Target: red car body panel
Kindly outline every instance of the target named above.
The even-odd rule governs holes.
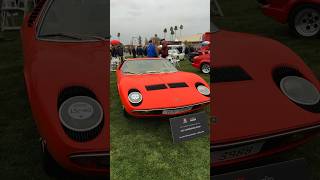
[[[320,86],[319,82],[312,72],[296,54],[288,48],[276,41],[265,38],[247,34],[223,31],[212,33],[214,55],[211,59],[214,69],[229,67],[240,67],[252,77],[252,80],[229,82],[222,82],[216,83],[211,81],[211,90],[214,97],[211,103],[212,113],[217,122],[211,125],[211,148],[226,147],[239,143],[274,137],[286,133],[294,133],[307,128],[317,128],[320,124],[320,114],[307,111],[298,106],[287,98],[280,90],[275,83],[272,76],[273,70],[280,66],[286,66],[296,69],[300,72],[320,90]],[[302,143],[306,138],[292,142],[288,142],[262,152],[249,156],[224,162],[212,163],[212,166],[217,167],[269,155],[289,149]]]
[[[27,16],[21,29],[24,55],[24,75],[29,99],[34,119],[41,137],[46,141],[47,149],[56,161],[63,167],[74,172],[86,174],[106,174],[110,170],[107,168],[83,167],[73,162],[69,159],[69,155],[95,153],[109,153],[110,146],[109,141],[110,136],[109,131],[109,100],[108,96],[109,92],[109,68],[108,57],[109,51],[108,42],[102,41],[83,43],[73,43],[53,42],[38,40],[36,36],[36,26],[40,18],[38,16],[33,26],[28,25],[29,16]],[[72,140],[66,135],[60,122],[57,104],[59,93],[64,89],[71,86],[81,86],[89,89],[95,94],[97,99],[103,107],[104,117],[104,124],[102,132],[94,139],[90,141],[81,143]]]
[[[208,52],[199,52],[202,53],[200,56],[195,56],[193,59],[192,66],[198,69],[200,69],[203,63],[207,63],[210,64],[210,51],[206,51]]]
[[[180,71],[172,73],[148,74],[137,75],[125,74],[121,71],[121,65],[117,70],[117,83],[119,95],[122,103],[127,112],[131,115],[137,117],[157,117],[172,116],[189,113],[196,111],[200,109],[204,106],[210,102],[210,98],[203,95],[199,93],[195,87],[195,83],[199,82],[203,84],[209,88],[209,85],[201,78],[199,76],[192,73],[182,72]],[[199,107],[199,108],[184,112],[171,115],[157,114],[148,114],[150,115],[136,113],[132,111],[163,109],[169,109],[173,108],[191,106],[189,105],[203,105]],[[180,83],[182,82],[186,83],[190,87],[178,88],[169,88],[160,90],[150,91],[146,90],[145,86],[152,85],[174,83]],[[132,89],[138,89],[143,97],[143,101],[141,105],[137,106],[132,106],[128,99],[128,92]],[[149,59],[151,58],[138,58],[137,60],[142,60]]]
[[[262,10],[265,15],[271,17],[277,21],[282,23],[286,23],[288,20],[290,14],[294,8],[300,5],[307,4],[311,4],[320,5],[320,0],[263,0],[265,1],[262,0],[263,4],[262,5]]]

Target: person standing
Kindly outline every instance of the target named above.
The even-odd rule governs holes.
[[[120,58],[121,62],[122,63],[124,59],[123,57],[124,53],[124,50],[122,45],[118,45],[117,50],[117,54]]]
[[[137,54],[135,46],[132,46],[132,50],[133,58],[134,58],[138,57],[135,55]]]
[[[161,50],[161,57],[163,58],[167,58],[168,54],[168,45],[166,41],[164,40],[166,39],[162,39],[161,42],[162,47]]]
[[[147,57],[158,57],[158,56],[155,45],[153,44],[152,40],[150,40],[148,45],[147,48]]]

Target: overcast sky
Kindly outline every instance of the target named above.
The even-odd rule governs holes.
[[[167,39],[170,39],[170,27],[184,25],[184,29],[182,32],[182,36],[208,32],[210,29],[210,0],[111,0],[111,20],[110,24],[112,38],[116,38],[117,33],[121,32],[121,41],[126,44],[130,43],[133,36],[142,36],[143,42],[145,38],[149,38],[157,34],[161,37],[163,37],[163,29],[168,28]],[[177,35],[180,36],[180,31],[177,31]]]

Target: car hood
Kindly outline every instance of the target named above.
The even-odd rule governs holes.
[[[228,143],[265,136],[300,128],[319,124],[320,114],[310,112],[300,107],[288,99],[281,91],[274,80],[273,73],[276,68],[280,67],[289,67],[298,70],[305,78],[309,80],[320,90],[319,82],[308,67],[304,63],[293,51],[276,41],[269,39],[248,34],[224,31],[221,31],[213,34],[214,47],[213,64],[214,69],[211,81],[211,87],[214,98],[211,105],[212,109],[212,113],[216,118],[216,122],[211,125],[211,143],[218,144]],[[230,78],[234,80],[230,82],[224,80]],[[238,68],[238,70],[230,71],[231,68]],[[245,73],[252,78],[245,77]],[[223,71],[229,69],[229,71]]]
[[[138,110],[151,109],[172,108],[190,105],[195,104],[200,104],[205,102],[209,102],[210,98],[203,95],[199,93],[195,87],[195,84],[199,82],[209,87],[205,81],[200,77],[192,73],[180,72],[174,73],[155,74],[141,75],[121,75],[120,79],[118,76],[118,87],[120,95],[124,104],[130,105],[127,98],[129,90],[136,89],[140,91],[143,96],[143,101],[141,105],[134,108]],[[152,86],[160,84],[164,84],[168,87],[165,89],[147,90],[147,86]],[[169,88],[168,83],[185,83],[189,87]]]

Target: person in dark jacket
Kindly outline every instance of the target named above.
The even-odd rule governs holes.
[[[165,39],[162,39],[161,42],[162,47],[161,50],[161,56],[162,58],[166,58],[168,55],[168,48],[169,50],[167,42],[166,43]]]
[[[158,57],[157,51],[155,46],[152,41],[153,40],[150,40],[148,45],[147,48],[147,57]]]
[[[138,57],[136,56],[137,52],[136,54],[136,50],[135,46],[132,46],[132,50],[133,58],[134,58]]]

